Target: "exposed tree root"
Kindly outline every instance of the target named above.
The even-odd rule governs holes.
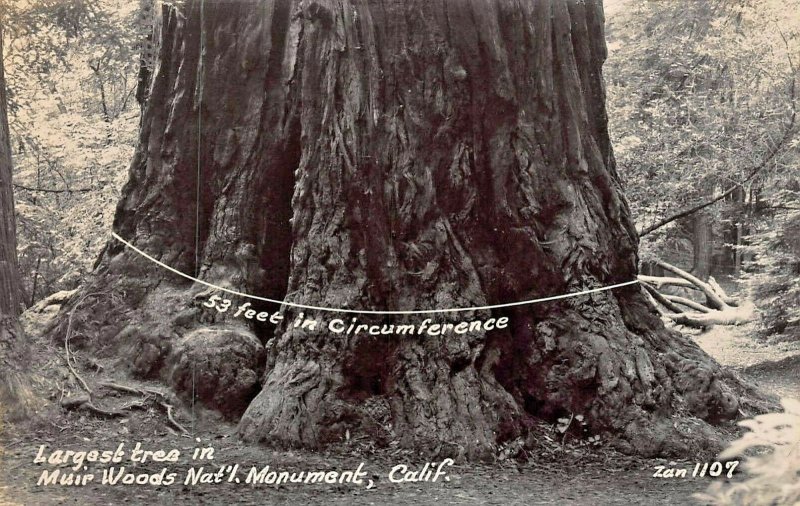
[[[112,411],[101,408],[97,406],[86,396],[79,396],[81,397],[67,398],[62,399],[61,405],[64,409],[71,410],[83,410],[105,418],[113,418],[125,416],[125,412],[121,410],[116,410]]]
[[[111,382],[100,382],[100,386],[130,394],[141,396],[139,400],[129,402],[117,410],[111,411],[97,406],[92,399],[94,392],[79,373],[73,364],[74,360],[70,347],[74,314],[82,303],[91,296],[103,295],[99,293],[92,293],[86,295],[79,300],[70,312],[64,341],[65,357],[68,369],[85,391],[86,395],[73,398],[62,398],[61,406],[69,410],[84,410],[105,418],[112,418],[125,416],[128,411],[135,409],[146,409],[151,405],[157,406],[165,412],[169,423],[183,434],[188,434],[187,430],[173,416],[174,407],[167,401],[167,395],[155,389],[142,389]]]
[[[107,388],[135,395],[140,395],[143,399],[137,403],[128,404],[128,409],[137,408],[143,408],[149,402],[153,402],[164,410],[168,420],[171,425],[183,434],[189,434],[188,430],[175,420],[173,413],[174,408],[170,403],[166,402],[166,396],[164,393],[154,389],[141,389],[121,384],[110,382],[102,382],[100,385]]]
[[[189,433],[189,431],[174,419],[173,414],[173,406],[165,402],[159,402],[159,406],[160,406],[165,410],[167,418],[173,427],[180,431],[184,435]]]
[[[73,360],[70,348],[70,340],[72,336],[72,331],[74,315],[83,302],[89,297],[103,295],[102,293],[91,293],[83,296],[75,305],[70,312],[66,331],[64,341],[65,355],[67,366],[69,370],[89,396],[89,403],[93,394],[91,389],[86,382],[77,371],[73,365]]]
[[[116,410],[107,410],[97,406],[88,395],[74,398],[64,398],[61,402],[62,407],[68,410],[84,410],[105,418],[125,417],[127,412],[136,409],[146,410],[149,406],[157,406],[164,411],[170,425],[182,433],[188,435],[189,431],[174,418],[174,407],[166,401],[166,395],[154,389],[141,389],[104,381],[101,386],[135,395],[141,395],[141,399],[129,402]]]

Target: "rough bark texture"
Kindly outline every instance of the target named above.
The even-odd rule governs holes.
[[[608,137],[601,70],[605,55],[601,2],[488,0],[322,1],[189,1],[179,16],[173,11],[164,18],[160,55],[144,117],[140,143],[115,221],[115,231],[169,265],[207,280],[258,295],[306,304],[355,309],[422,309],[487,305],[566,293],[636,279],[637,237],[621,190]],[[486,457],[504,442],[523,437],[534,418],[552,419],[569,413],[585,415],[593,431],[618,434],[620,446],[645,454],[678,453],[711,436],[703,421],[728,421],[753,408],[744,387],[685,337],[667,330],[638,286],[504,311],[458,314],[457,319],[509,316],[511,329],[440,337],[332,335],[324,327],[300,330],[289,324],[245,328],[240,320],[205,314],[191,298],[208,295],[112,242],[99,262],[92,290],[107,287],[112,296],[104,314],[81,319],[101,334],[94,343],[115,353],[160,335],[148,374],[167,378],[175,343],[201,326],[215,332],[253,333],[267,344],[263,386],[242,417],[239,433],[246,439],[290,445],[318,446],[361,431],[433,453]],[[418,323],[425,317],[362,318],[361,322]],[[211,367],[213,347],[204,359],[192,348],[197,367]],[[456,316],[444,314],[435,323],[456,321]],[[342,315],[317,315],[323,322]]]
[[[21,311],[22,303],[20,288],[21,282],[17,258],[16,244],[16,231],[13,188],[12,183],[12,165],[8,121],[7,116],[7,102],[4,69],[0,60],[0,315],[7,317],[17,317]],[[0,40],[0,55],[2,55],[2,40]],[[0,35],[3,27],[0,23]]]
[[[13,188],[12,183],[12,165],[7,112],[7,101],[4,71],[2,60],[2,20],[0,20],[0,424],[3,418],[25,418],[31,414],[33,396],[30,389],[29,380],[24,371],[27,355],[25,337],[19,325],[18,318],[22,308],[21,289],[21,282],[16,249],[16,233]]]

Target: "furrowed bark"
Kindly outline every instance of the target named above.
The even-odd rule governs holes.
[[[173,9],[164,19],[160,55],[131,172],[115,221],[115,231],[164,263],[216,284],[295,303],[336,308],[401,310],[473,307],[558,295],[633,280],[637,275],[637,238],[616,170],[607,131],[602,72],[605,51],[601,2],[492,0],[260,2],[242,1],[188,2],[179,16]],[[385,442],[395,440],[430,454],[491,458],[503,442],[525,437],[535,418],[553,420],[565,414],[584,414],[594,432],[612,433],[622,448],[645,454],[684,453],[711,433],[671,418],[684,412],[716,424],[766,406],[759,397],[723,370],[688,338],[667,330],[639,287],[631,287],[516,309],[438,315],[429,324],[508,316],[510,328],[443,336],[335,334],[325,326],[337,313],[309,315],[321,321],[316,328],[295,327],[293,309],[277,329],[264,324],[247,329],[239,317],[211,315],[188,302],[212,293],[179,280],[112,242],[99,262],[93,287],[109,287],[114,302],[101,315],[83,318],[86,334],[95,329],[94,347],[138,363],[132,373],[160,377],[186,393],[190,371],[198,371],[205,386],[200,401],[235,416],[252,399],[238,426],[243,439],[281,445],[319,447],[357,433]],[[425,317],[359,316],[358,324],[419,324]],[[233,387],[240,402],[226,402]],[[252,346],[257,337],[267,349]]]
[[[30,418],[34,413],[38,401],[31,387],[31,377],[26,369],[30,355],[27,340],[18,322],[18,317],[23,307],[20,275],[17,255],[16,228],[12,179],[12,163],[7,111],[7,95],[4,70],[2,60],[3,48],[2,43],[3,19],[0,19],[0,426],[5,418],[12,420]]]

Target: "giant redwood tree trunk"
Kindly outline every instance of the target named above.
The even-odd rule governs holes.
[[[408,310],[483,306],[575,292],[633,280],[637,273],[637,237],[620,185],[607,132],[601,67],[605,57],[602,2],[485,0],[194,1],[164,15],[159,57],[135,157],[115,222],[116,232],[162,262],[206,281],[248,293],[307,305],[354,309]],[[730,420],[753,408],[741,385],[685,337],[666,329],[638,286],[503,310],[437,314],[434,323],[506,316],[509,328],[443,336],[332,334],[325,325],[332,317],[348,320],[354,315],[314,313],[322,323],[315,329],[294,327],[299,310],[286,309],[283,324],[246,327],[244,320],[197,307],[213,292],[169,273],[113,240],[101,258],[92,284],[85,292],[106,294],[101,311],[84,312],[81,323],[96,330],[95,348],[121,357],[133,374],[162,378],[184,392],[193,373],[201,402],[230,414],[241,414],[240,433],[245,439],[315,447],[360,432],[434,452],[480,457],[492,454],[502,442],[524,437],[534,419],[584,414],[593,431],[617,434],[619,445],[647,454],[680,452],[709,433],[695,417],[711,422]],[[418,324],[427,316],[359,316],[359,323]]]

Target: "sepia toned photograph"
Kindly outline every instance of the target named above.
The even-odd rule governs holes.
[[[0,0],[0,505],[237,504],[456,505],[800,505],[800,138],[797,124],[800,0]]]

